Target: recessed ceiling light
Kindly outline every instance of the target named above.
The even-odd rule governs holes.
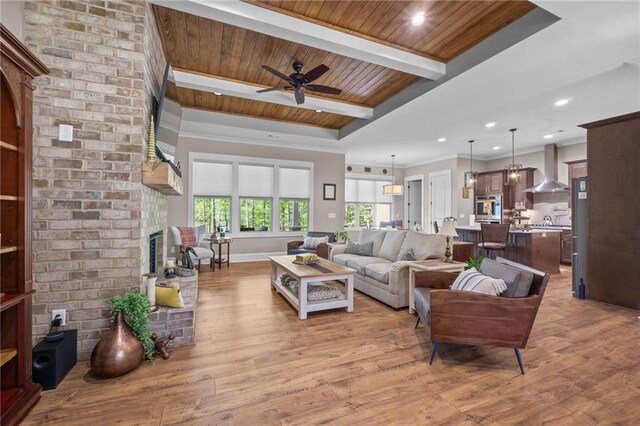
[[[425,14],[424,12],[418,12],[413,16],[411,20],[411,24],[414,26],[418,26],[423,25],[426,19]]]
[[[495,146],[491,149],[496,150],[498,150],[502,147],[498,146]]]
[[[486,124],[485,125],[486,128],[490,128],[495,127],[496,123],[497,122],[490,122]]]
[[[546,139],[549,139],[553,137],[553,135],[551,134],[546,134],[548,135],[544,135],[545,140]]]
[[[442,142],[441,143],[446,141],[446,138],[440,138],[439,137],[438,142]]]
[[[319,109],[315,109],[316,114],[317,113],[321,113],[323,111]]]
[[[561,99],[555,102],[555,106],[563,106],[568,104],[570,100],[571,99]]]
[[[213,91],[214,95],[219,96],[220,96],[223,94],[219,92],[214,92]]]

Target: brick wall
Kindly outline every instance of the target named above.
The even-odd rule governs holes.
[[[24,41],[29,47],[51,70],[50,75],[38,79],[34,100],[34,217],[33,221],[34,279],[34,342],[48,332],[52,309],[67,308],[67,328],[78,328],[79,357],[86,359],[103,331],[110,325],[106,299],[140,287],[149,230],[166,227],[166,198],[141,186],[140,164],[143,159],[151,95],[157,91],[160,72],[155,69],[164,60],[155,40],[149,41],[155,32],[155,20],[149,6],[142,1],[25,1]],[[62,123],[74,125],[74,142],[57,141],[57,126]],[[165,214],[150,212],[164,208]]]

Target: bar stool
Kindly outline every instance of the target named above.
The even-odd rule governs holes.
[[[481,243],[478,244],[478,252],[484,251],[484,256],[486,257],[495,259],[496,253],[502,251],[506,258],[506,249],[508,241],[508,237],[510,226],[509,224],[481,224]],[[493,258],[488,254],[493,252]]]

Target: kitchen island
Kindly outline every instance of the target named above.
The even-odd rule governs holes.
[[[528,230],[510,230],[509,237],[506,253],[501,252],[500,256],[527,266],[549,273],[559,273],[559,269],[561,253],[561,245],[562,229],[532,229]],[[475,227],[457,227],[456,230],[459,236],[460,241],[472,242],[476,245],[474,249],[474,256],[478,257],[478,251],[477,244],[481,242],[481,232],[479,226]]]

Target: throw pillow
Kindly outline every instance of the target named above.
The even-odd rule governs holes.
[[[393,262],[398,258],[398,254],[403,243],[406,235],[406,231],[399,230],[397,231],[389,231],[385,233],[385,237],[383,241],[382,245],[379,251],[378,256]]]
[[[416,260],[422,260],[432,258],[439,258],[444,259],[444,256],[446,248],[446,237],[443,235],[425,234],[411,230],[408,231],[400,250],[401,251],[408,248],[413,248]]]
[[[311,249],[316,250],[319,244],[324,243],[329,243],[329,239],[328,235],[323,237],[304,237],[303,245],[302,248],[305,249]]]
[[[508,289],[501,295],[505,297],[524,297],[528,296],[533,280],[533,273],[522,269],[515,268],[509,265],[502,264],[491,259],[484,259],[479,268],[479,272],[492,277],[503,279]]]
[[[361,229],[358,242],[363,243],[373,242],[372,255],[370,256],[378,256],[386,234],[388,231],[383,230],[367,229]]]
[[[174,308],[184,308],[184,301],[179,289],[179,284],[175,283],[170,287],[156,286],[156,304],[160,306],[164,306]]]
[[[482,274],[474,268],[471,268],[459,274],[451,287],[452,290],[458,290],[474,292],[497,296],[508,288],[502,279],[496,279]]]
[[[373,256],[373,250],[374,242],[372,241],[360,243],[354,242],[349,240],[345,249],[345,254],[351,254],[363,256]]]
[[[183,247],[195,247],[197,244],[195,232],[195,229],[190,227],[178,227],[179,232]]]
[[[413,248],[407,248],[405,249],[400,251],[397,258],[398,261],[415,261],[416,259]]]

